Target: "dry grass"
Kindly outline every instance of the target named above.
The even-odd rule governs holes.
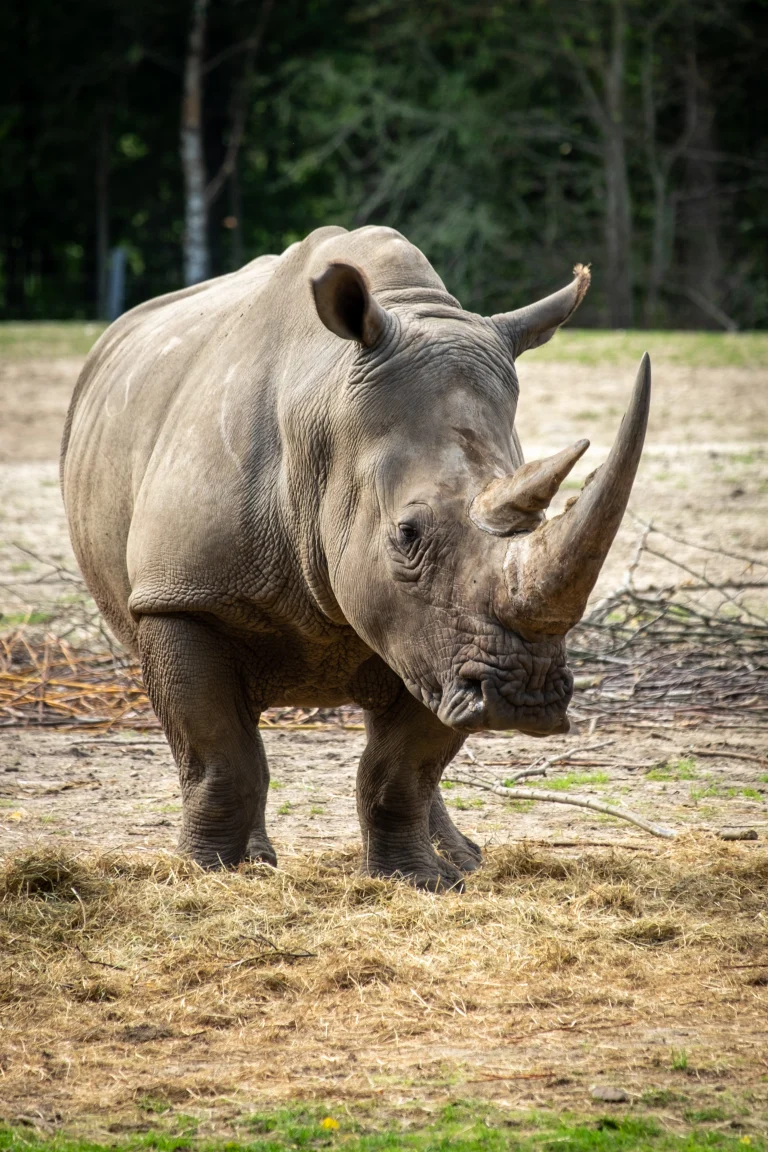
[[[522,847],[496,849],[461,897],[432,897],[402,885],[357,876],[357,852],[291,858],[283,871],[253,865],[228,874],[209,874],[174,856],[64,855],[44,849],[9,861],[0,875],[0,1014],[1,1098],[9,1114],[30,1107],[73,1115],[107,1109],[116,1114],[159,1100],[189,1107],[207,1102],[231,1109],[234,1099],[358,1098],[416,1085],[422,1096],[460,1084],[480,1085],[471,1091],[535,1091],[547,1084],[566,1103],[585,1103],[590,1078],[617,1075],[639,1099],[644,1088],[684,1077],[687,1092],[730,1079],[752,1092],[753,1108],[766,1096],[768,1067],[761,1055],[768,1001],[768,922],[766,902],[768,855],[763,847],[690,837],[650,855],[591,851],[572,857]],[[688,1048],[687,1071],[673,1070],[672,1048]]]

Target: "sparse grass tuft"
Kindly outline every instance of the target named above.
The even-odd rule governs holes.
[[[648,779],[656,781],[689,780],[695,779],[697,775],[696,761],[692,758],[683,758],[669,761],[652,767],[646,774]]]
[[[537,786],[559,791],[568,791],[575,787],[583,787],[587,786],[600,787],[609,784],[609,776],[605,771],[585,772],[580,772],[576,770],[571,770],[562,773],[553,778],[539,782]]]

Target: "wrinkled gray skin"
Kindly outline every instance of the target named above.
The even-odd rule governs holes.
[[[112,325],[90,354],[72,400],[62,451],[62,483],[73,545],[88,586],[112,629],[140,658],[146,686],[180,769],[183,809],[180,848],[205,866],[233,865],[247,858],[277,863],[264,823],[269,772],[258,728],[259,714],[268,706],[363,706],[368,740],[359,768],[357,795],[366,870],[438,890],[461,885],[461,873],[477,867],[481,850],[455,828],[439,795],[440,776],[471,730],[509,728],[542,735],[565,731],[572,684],[563,639],[586,600],[532,617],[520,549],[544,539],[541,512],[477,499],[494,479],[518,475],[523,460],[514,427],[518,391],[514,355],[548,338],[585,292],[589,275],[532,309],[490,319],[462,311],[421,253],[393,230],[323,228],[278,256],[263,256],[238,272],[141,305]]]

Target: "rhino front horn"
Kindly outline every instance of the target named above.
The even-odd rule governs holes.
[[[523,628],[537,634],[564,635],[581,619],[589,597],[625,512],[642,451],[647,425],[651,391],[650,360],[646,352],[641,362],[630,403],[607,461],[585,484],[578,498],[562,515],[543,524],[530,534],[511,541],[505,558],[504,569],[510,619]]]

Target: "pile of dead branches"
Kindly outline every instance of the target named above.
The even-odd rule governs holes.
[[[576,682],[573,713],[584,718],[620,719],[623,724],[657,723],[660,717],[672,720],[708,719],[721,725],[764,725],[768,719],[768,618],[751,607],[748,597],[768,588],[768,566],[754,559],[706,545],[696,545],[644,524],[634,559],[621,586],[598,604],[571,634],[568,651]],[[737,577],[707,577],[706,565],[695,568],[679,559],[681,549],[710,555],[739,566]],[[664,562],[665,567],[684,571],[684,578],[661,587],[639,586],[642,567],[651,557]]]
[[[106,654],[73,647],[64,639],[47,633],[41,645],[32,642],[24,626],[4,637],[0,635],[0,727],[25,727],[76,728],[87,726],[96,730],[106,730],[116,727],[144,730],[160,727],[143,687],[140,667],[124,654],[114,650]],[[313,729],[330,727],[353,728],[363,727],[360,709],[351,706],[335,709],[280,708],[269,710],[262,715],[261,726]]]
[[[768,722],[768,619],[765,612],[768,566],[757,560],[707,545],[694,544],[638,521],[640,535],[636,553],[621,586],[596,606],[569,637],[570,662],[576,678],[571,714],[575,720],[604,725],[613,721],[634,725],[674,722],[748,726]],[[158,727],[145,693],[138,665],[108,637],[78,574],[48,563],[49,572],[32,580],[39,603],[47,583],[78,590],[78,596],[55,601],[44,632],[30,620],[3,635],[0,620],[0,727]],[[351,706],[337,709],[271,709],[262,716],[262,725],[294,728],[361,727],[361,710]]]

